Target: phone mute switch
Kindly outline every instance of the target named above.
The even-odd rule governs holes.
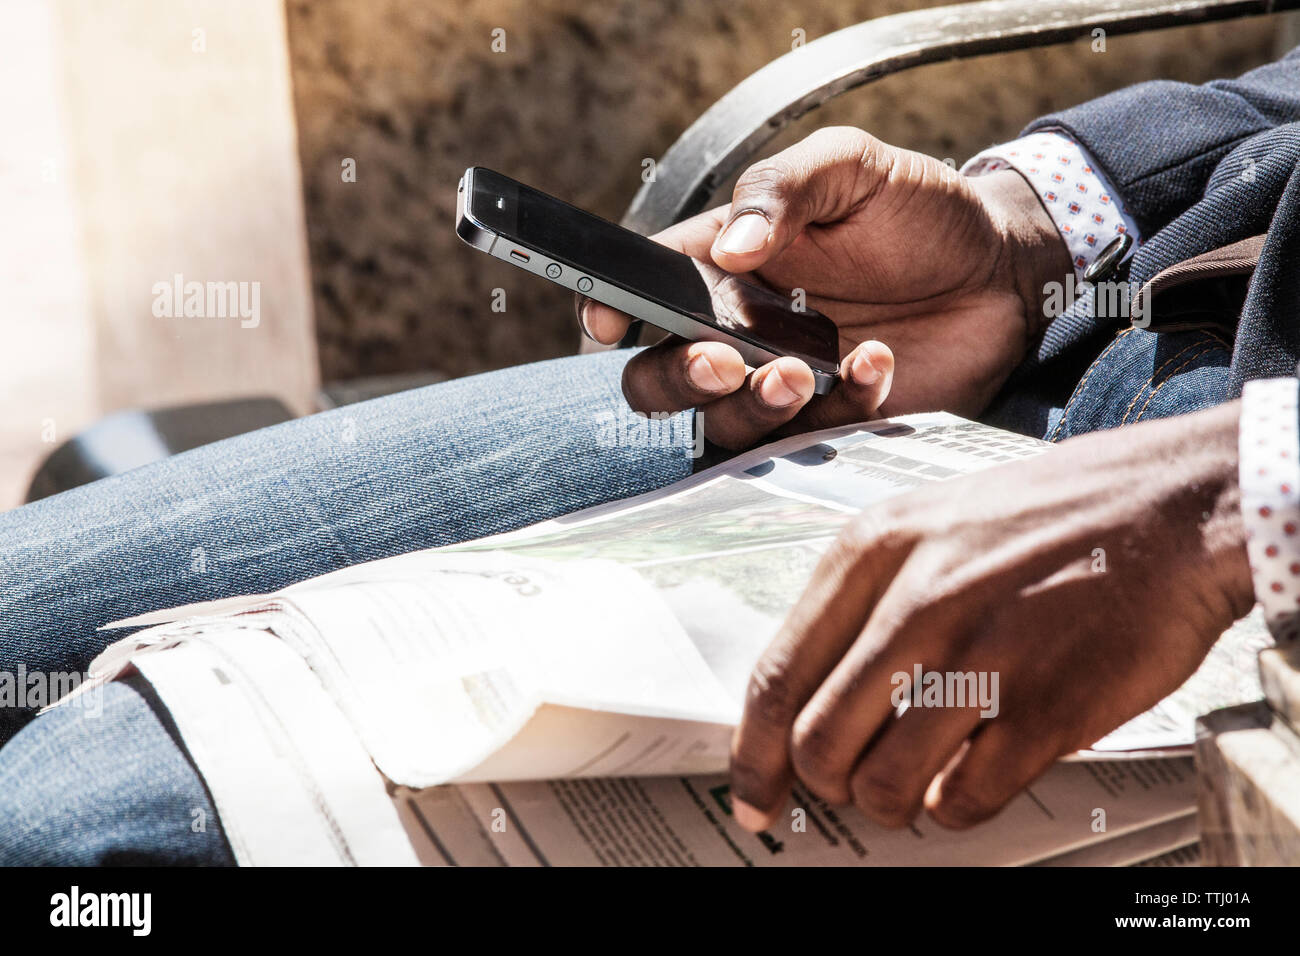
[[[527,263],[531,257],[528,254],[516,249],[513,249],[509,252],[511,257],[521,262]]]

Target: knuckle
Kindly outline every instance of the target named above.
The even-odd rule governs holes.
[[[756,808],[767,808],[782,801],[785,776],[781,768],[784,764],[784,752],[777,759],[781,766],[774,759],[777,755],[764,751],[760,746],[752,744],[733,749],[729,767],[729,783],[733,797],[743,801]]]
[[[645,379],[649,370],[646,366],[649,359],[650,351],[638,353],[624,367],[621,379],[621,389],[626,401],[631,408],[638,411],[646,411],[645,388]]]
[[[823,149],[833,149],[837,154],[860,155],[881,142],[870,133],[858,127],[841,125],[824,127],[813,132],[807,139],[809,143]]]
[[[870,766],[856,773],[851,783],[852,803],[865,814],[885,826],[900,827],[909,823],[914,815],[916,795],[902,782],[905,778],[898,768]]]
[[[981,822],[996,814],[1001,805],[962,783],[944,788],[940,801],[930,814],[942,825],[951,829],[964,829]]]
[[[621,382],[624,397],[633,410],[644,413],[672,411],[695,403],[696,396],[688,384],[685,353],[675,347],[653,347],[637,353],[624,367]]]
[[[841,126],[826,128],[817,132],[818,142],[812,145],[815,161],[824,171],[833,172],[831,188],[836,190],[841,202],[851,202],[864,187],[868,187],[880,179],[882,170],[888,167],[889,147],[866,131],[855,127]]]
[[[792,734],[790,755],[792,768],[806,786],[818,796],[834,804],[843,804],[849,802],[848,769],[835,744],[835,736],[823,721],[815,719],[810,721],[797,721]]]
[[[778,156],[766,159],[752,165],[736,181],[735,195],[741,198],[741,206],[733,210],[733,216],[744,208],[762,208],[765,200],[779,204],[788,199],[791,191],[798,183],[797,173],[787,161]]]
[[[781,725],[792,722],[801,703],[789,671],[788,662],[765,654],[757,663],[750,677],[747,695],[747,701],[753,715],[766,724]]]
[[[830,549],[830,553],[840,560],[855,563],[868,555],[905,548],[912,537],[906,529],[906,520],[891,502],[885,502],[865,509],[847,525]]]
[[[755,806],[762,806],[768,804],[770,795],[767,775],[761,772],[744,752],[733,754],[729,769],[729,782],[733,796]]]
[[[793,404],[777,406],[769,404],[762,394],[764,375],[754,374],[750,379],[745,402],[745,417],[764,425],[773,426],[782,424],[787,421],[806,403],[807,399],[796,400]]]

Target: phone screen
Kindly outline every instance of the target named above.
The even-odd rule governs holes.
[[[826,316],[809,308],[795,310],[793,301],[769,289],[740,280],[711,264],[693,259],[617,225],[481,166],[472,172],[471,214],[488,229],[631,292],[704,322],[730,334],[777,353],[798,356],[820,370],[835,371],[839,361],[837,328]]]

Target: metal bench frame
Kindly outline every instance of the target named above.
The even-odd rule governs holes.
[[[721,184],[748,163],[778,131],[835,96],[888,75],[931,63],[1056,44],[1091,35],[1098,28],[1117,35],[1300,9],[1300,0],[984,0],[896,14],[860,23],[812,41],[758,70],[727,93],[693,123],[657,162],[655,181],[641,186],[621,222],[641,234],[651,234],[705,209]]]
[[[1090,35],[1097,27],[1115,35],[1298,9],[1300,0],[984,0],[977,2],[913,11],[866,21],[815,40],[770,63],[737,85],[690,126],[657,163],[655,182],[642,186],[622,220],[626,227],[650,235],[705,208],[723,183],[755,157],[760,149],[785,126],[835,96],[885,76],[925,64],[1055,44]],[[118,443],[114,430],[122,423],[97,424],[69,443],[79,447],[47,459],[33,481],[29,501],[121,470],[122,462],[105,464],[101,453],[90,454],[99,442]],[[229,410],[199,409],[209,417],[203,429],[188,428],[164,442],[157,437],[169,430],[158,424],[170,415],[178,422],[188,421],[185,408],[146,415],[139,422],[141,437],[158,445],[156,457],[256,427]],[[635,324],[621,345],[634,345],[640,334]],[[602,348],[584,339],[583,352]]]

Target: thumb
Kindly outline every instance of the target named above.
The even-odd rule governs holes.
[[[849,127],[831,127],[818,130],[797,144],[747,169],[736,182],[727,222],[714,241],[711,251],[715,263],[732,274],[756,270],[791,244],[809,224],[831,222],[844,217],[872,195],[885,180],[896,150],[861,130]]]
[[[840,380],[829,394],[815,398],[804,407],[783,432],[792,434],[858,423],[880,417],[880,406],[888,399],[894,377],[895,363],[892,351],[882,342],[871,340],[859,345],[842,359]]]

